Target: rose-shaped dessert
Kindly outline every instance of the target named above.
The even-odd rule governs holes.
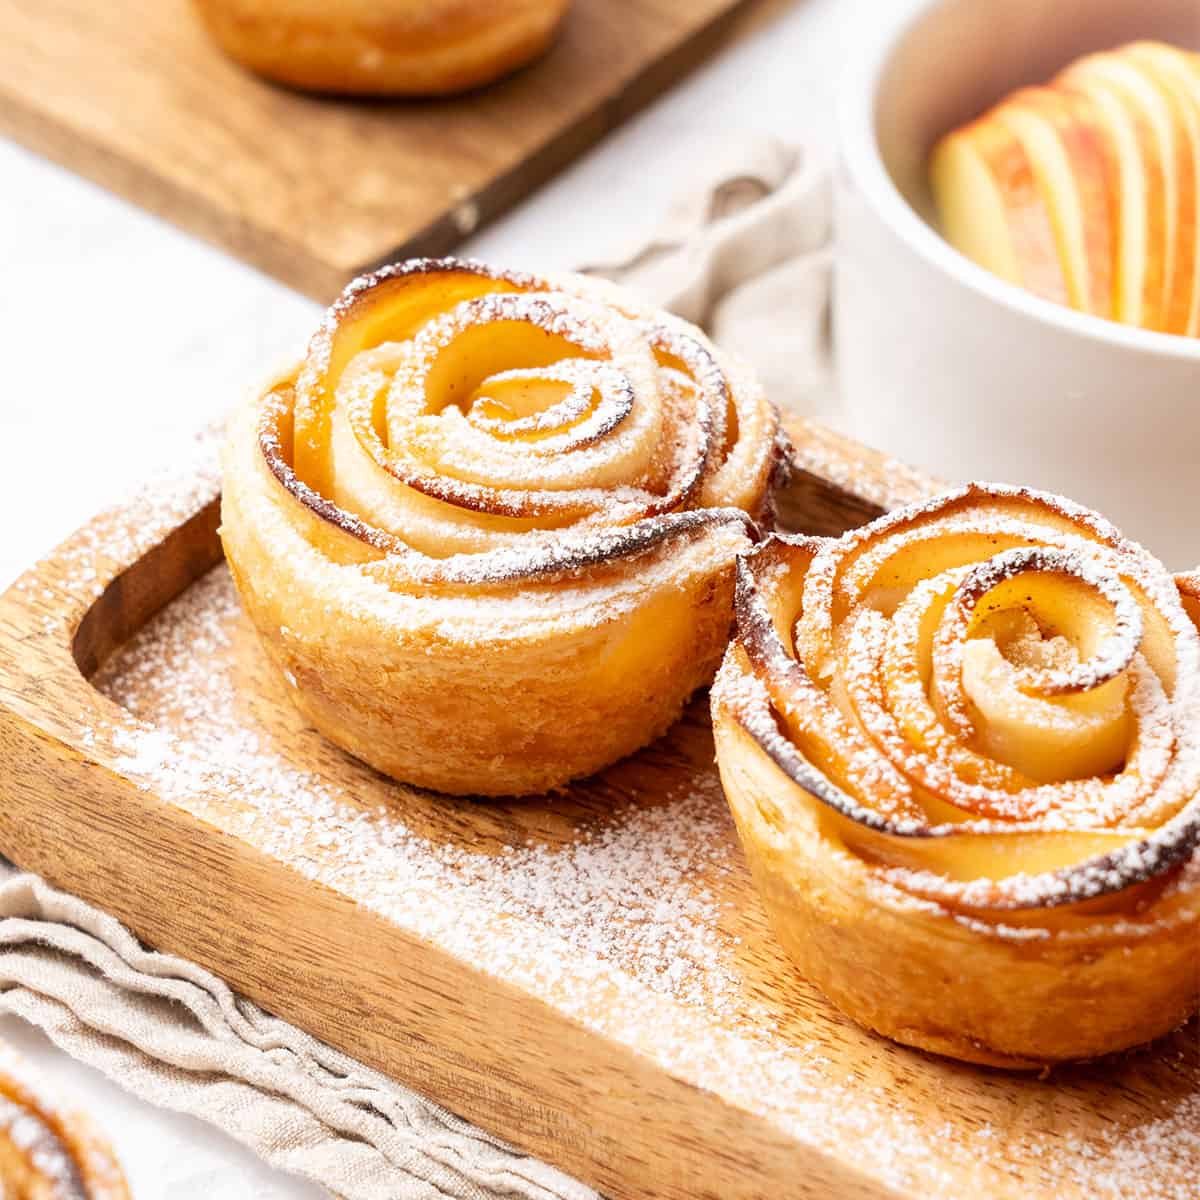
[[[1147,1041],[1178,1026],[1196,1009],[1200,986],[1200,591],[1195,578],[1172,579],[1156,560],[1095,515],[1064,500],[1022,490],[974,485],[886,517],[837,540],[771,538],[739,567],[736,633],[712,694],[721,775],[752,869],[783,946],[807,975],[848,1015],[896,1040],[969,1060],[1018,1067],[1101,1054]]]
[[[0,1043],[0,1196],[44,1200],[129,1200],[128,1186],[112,1149],[84,1114],[64,1107],[43,1088],[31,1066],[5,1045]]]
[[[522,67],[544,52],[552,42],[570,5],[566,0],[349,0],[193,0],[198,13],[217,43],[235,60],[268,79],[303,89],[344,94],[433,96],[453,94],[490,83]]]
[[[406,262],[353,283],[330,311],[301,365],[244,406],[232,424],[225,457],[223,541],[244,604],[304,713],[331,739],[388,775],[450,793],[519,794],[544,790],[598,769],[660,736],[695,689],[710,680],[729,635],[734,562],[766,515],[781,458],[777,416],[748,372],[718,353],[698,330],[601,283],[571,277],[548,281],[451,260]]]

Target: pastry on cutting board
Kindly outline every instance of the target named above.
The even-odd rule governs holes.
[[[335,93],[430,96],[455,93],[490,83],[528,63],[548,49],[569,6],[569,0],[351,0],[331,4],[318,0],[194,0],[207,29],[230,56],[258,74],[296,88]]]

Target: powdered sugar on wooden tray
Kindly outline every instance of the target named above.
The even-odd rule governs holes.
[[[496,914],[538,920],[572,947],[616,961],[653,991],[711,1005],[731,990],[732,980],[723,963],[718,904],[697,880],[705,863],[723,872],[731,868],[729,822],[714,784],[670,798],[667,805],[630,809],[613,823],[581,830],[567,847],[502,842],[495,853],[477,853],[424,838],[404,823],[403,813],[387,806],[363,807],[353,786],[356,774],[370,777],[375,793],[388,790],[373,774],[349,762],[345,783],[297,764],[255,724],[239,692],[232,655],[239,604],[226,570],[211,572],[102,670],[95,683],[148,725],[134,734],[115,730],[121,771],[187,807],[208,809],[210,797],[238,796],[242,809],[237,822],[263,849],[379,905],[379,885],[398,895],[412,886],[456,887]],[[337,847],[337,864],[331,869],[325,849]]]
[[[589,1027],[655,1058],[665,1068],[844,1160],[848,1145],[860,1170],[915,1195],[950,1195],[969,1177],[988,1195],[989,1181],[1018,1169],[1044,1184],[1099,1197],[1192,1198],[1200,1156],[1195,1093],[1168,1107],[1123,1109],[1108,1135],[1084,1140],[1054,1130],[1070,1127],[1079,1084],[1006,1079],[991,1086],[1015,1089],[1012,1112],[1023,1114],[1021,1134],[991,1125],[976,1113],[934,1129],[917,1113],[938,1103],[939,1078],[962,1071],[840,1027],[835,1038],[825,1036],[830,1017],[813,1018],[814,994],[797,991],[798,1010],[765,991],[743,955],[742,937],[767,945],[769,937],[748,887],[708,748],[673,775],[665,794],[629,795],[613,772],[581,789],[587,800],[465,807],[484,835],[446,839],[444,823],[429,816],[463,804],[391,785],[321,742],[298,718],[281,734],[282,687],[267,691],[250,682],[266,678],[227,573],[220,567],[194,585],[103,668],[95,683],[134,717],[94,731],[94,742],[117,747],[116,768],[158,795],[202,816],[454,955],[531,992]],[[800,987],[780,956],[776,982],[787,996]],[[859,1061],[864,1051],[879,1068],[863,1079]],[[846,1056],[846,1038],[862,1038],[858,1056]]]
[[[927,498],[941,490],[937,483],[896,459],[881,455],[860,461],[847,454],[846,443],[842,437],[817,425],[805,424],[805,438],[794,442],[791,458],[797,468],[812,473],[885,510],[892,510]]]
[[[115,572],[135,561],[220,494],[219,450],[224,430],[216,423],[200,431],[182,446],[179,457],[133,487],[115,493],[112,504],[54,551],[62,592],[46,592],[38,598],[58,605],[57,609],[48,608],[45,620],[47,628],[77,620],[80,606],[99,597]],[[33,572],[26,573],[13,586],[20,593],[41,586]]]

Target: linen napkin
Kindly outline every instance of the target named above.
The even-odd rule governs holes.
[[[246,1144],[271,1164],[314,1180],[346,1200],[595,1200],[596,1193],[258,1009],[193,963],[145,950],[117,921],[29,876],[0,874],[0,1012],[14,1014],[41,1028],[59,1047],[152,1104],[204,1118]],[[654,235],[590,271],[609,276],[707,328],[723,346],[754,363],[775,401],[805,415],[828,415],[833,394],[829,340],[830,208],[828,173],[801,151],[770,141],[743,141],[726,146]],[[205,1194],[212,1200],[242,1198],[239,1181],[207,1178]]]
[[[346,1200],[490,1200],[493,1196],[526,1200],[595,1200],[596,1194],[555,1169],[519,1153],[424,1098],[347,1058],[234,994],[212,974],[184,960],[148,951],[114,919],[28,875],[13,875],[0,886],[0,1009],[39,1026],[56,1045],[150,1103],[203,1118],[245,1143],[273,1165],[321,1183]],[[231,1200],[244,1197],[237,1178],[214,1179],[208,1174],[206,1195]]]
[[[706,174],[686,189],[656,232],[606,262],[584,267],[583,272],[606,276],[704,328],[722,348],[751,362],[774,403],[797,414],[838,423],[830,324],[832,253],[832,193],[829,168],[824,158],[772,139],[755,140],[729,140],[717,147]]]

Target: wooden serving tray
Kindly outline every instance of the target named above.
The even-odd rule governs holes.
[[[715,773],[704,697],[663,741],[596,777],[542,800],[483,802],[443,798],[388,782],[324,742],[291,708],[239,613],[220,556],[216,475],[201,472],[97,518],[0,598],[0,852],[116,915],[152,946],[196,960],[262,1006],[617,1198],[681,1200],[803,1197],[1194,1198],[1200,1171],[1200,1046],[1195,1023],[1149,1049],[1035,1078],[973,1068],[898,1047],[847,1022],[789,966],[775,945],[744,867]],[[793,428],[805,468],[787,501],[789,523],[828,533],[929,490],[929,483],[875,454],[809,426]]]
[[[558,42],[539,63],[488,89],[443,101],[359,102],[299,94],[267,84],[229,61],[209,38],[186,0],[6,0],[0,7],[0,129],[42,153],[236,254],[324,303],[332,299],[349,277],[412,254],[444,254],[483,223],[504,211],[695,66],[718,44],[742,9],[762,6],[762,0],[575,0]]]

